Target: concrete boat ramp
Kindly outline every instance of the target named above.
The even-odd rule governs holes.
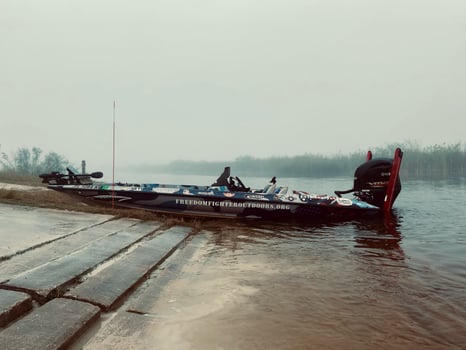
[[[145,313],[144,308],[148,299],[154,299],[164,283],[175,275],[184,261],[195,252],[197,237],[192,235],[192,228],[183,226],[164,227],[161,222],[119,219],[104,215],[61,211],[0,204],[0,349],[62,349],[74,346],[88,329],[103,322],[116,312],[150,277],[152,281],[123,313],[123,320]],[[105,341],[105,337],[94,342],[96,348],[102,348],[99,344]],[[122,326],[116,317],[116,327]]]

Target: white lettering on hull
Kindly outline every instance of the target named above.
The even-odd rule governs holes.
[[[216,207],[241,208],[254,208],[274,210],[289,210],[291,209],[290,205],[284,204],[265,203],[243,202],[220,201],[216,201],[191,199],[176,199],[175,203],[179,205],[201,206]]]

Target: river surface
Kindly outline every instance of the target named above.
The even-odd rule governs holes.
[[[212,233],[206,254],[214,258],[215,265],[209,268],[231,279],[222,287],[228,289],[234,277],[236,287],[245,288],[244,300],[236,307],[205,324],[213,334],[218,333],[231,338],[231,348],[347,349],[378,348],[466,349],[466,179],[439,181],[405,181],[391,218],[362,222],[350,222],[333,225],[304,226],[242,222],[233,224],[216,221],[204,223],[202,228]],[[330,193],[352,187],[351,179],[289,179],[278,179],[278,185],[315,193]],[[148,177],[140,174],[136,181],[200,184],[211,184],[216,178],[164,175]],[[243,182],[248,186],[262,188],[268,181],[264,178],[244,178]],[[206,262],[203,267],[207,271],[210,265]],[[209,347],[207,342],[197,345]]]

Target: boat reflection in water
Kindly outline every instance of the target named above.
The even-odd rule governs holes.
[[[286,244],[293,242],[304,244],[308,243],[323,244],[337,242],[341,244],[346,241],[345,248],[350,247],[352,242],[354,247],[362,251],[367,250],[365,253],[367,257],[373,256],[387,257],[391,256],[395,260],[403,259],[403,253],[400,245],[402,238],[400,220],[395,210],[390,213],[376,216],[369,219],[330,223],[305,224],[301,223],[294,225],[250,220],[246,221],[228,222],[227,226],[224,221],[207,221],[203,223],[202,227],[214,233],[211,238],[211,243],[223,248],[240,249],[246,244],[265,244],[270,241],[273,246],[281,243]]]
[[[356,243],[355,248],[365,249],[365,253],[367,257],[384,257],[396,260],[404,259],[404,255],[400,245],[402,238],[400,220],[396,212],[392,212],[377,220],[354,223],[355,227],[354,239]]]

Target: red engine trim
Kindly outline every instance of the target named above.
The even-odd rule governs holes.
[[[390,176],[384,201],[384,205],[383,210],[386,212],[390,211],[392,207],[395,188],[399,172],[403,155],[403,153],[400,148],[397,148],[394,155],[392,167],[390,172]]]
[[[372,159],[372,152],[369,150],[367,153],[366,157],[366,161],[368,161]]]

